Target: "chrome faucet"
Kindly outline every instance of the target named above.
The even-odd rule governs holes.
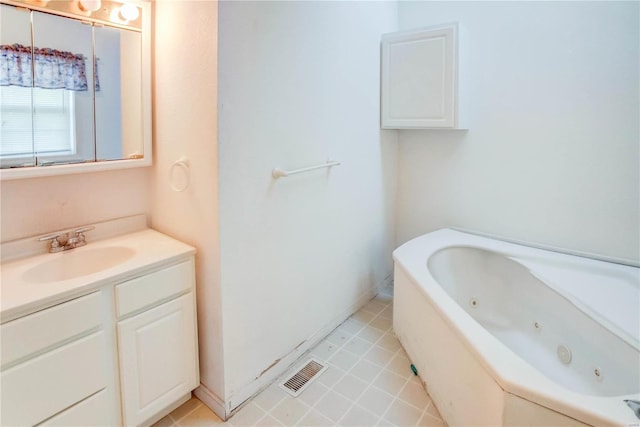
[[[50,253],[55,253],[86,245],[86,240],[84,232],[92,230],[96,227],[90,226],[83,227],[70,231],[54,233],[40,237],[36,240],[41,241],[50,241],[49,250]]]

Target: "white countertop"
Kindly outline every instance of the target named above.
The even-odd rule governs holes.
[[[98,289],[107,284],[122,282],[142,275],[162,265],[171,264],[195,254],[195,248],[153,230],[147,229],[124,235],[92,242],[87,235],[88,244],[85,246],[57,253],[45,253],[2,263],[0,277],[0,322],[3,323]],[[37,283],[25,279],[25,272],[37,265],[76,253],[114,246],[125,247],[133,251],[133,255],[121,263],[98,272],[66,280]]]

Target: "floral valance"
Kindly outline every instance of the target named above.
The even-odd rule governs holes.
[[[85,59],[83,55],[46,48],[33,48],[33,55],[30,47],[17,44],[12,45],[0,45],[0,86],[6,86],[11,85],[27,87],[33,86],[50,89],[64,89],[78,91],[86,91],[88,87],[86,74]],[[99,85],[96,72],[96,89],[99,90]],[[33,74],[36,79],[32,79],[32,61],[34,61]]]

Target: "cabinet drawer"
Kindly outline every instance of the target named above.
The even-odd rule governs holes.
[[[78,340],[8,369],[1,373],[2,390],[1,397],[2,413],[0,419],[0,425],[33,425],[69,407],[106,387],[107,383],[106,360],[107,351],[104,332],[100,331]]]
[[[100,292],[96,292],[38,312],[4,324],[0,326],[1,351],[2,365],[6,366],[19,359],[52,346],[60,342],[78,335],[102,325],[101,312],[102,314]]]
[[[70,427],[75,426],[79,427],[96,426],[114,426],[117,422],[113,418],[109,408],[109,399],[107,390],[103,390],[98,393],[88,398],[39,425],[42,426],[53,426]]]
[[[194,268],[193,259],[181,263],[124,283],[117,285],[115,289],[116,295],[117,312],[118,318],[150,305],[156,302],[170,297],[192,288],[194,280]]]

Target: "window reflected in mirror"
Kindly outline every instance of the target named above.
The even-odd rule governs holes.
[[[34,11],[32,16],[33,30],[33,39],[34,93],[38,90],[50,92],[49,98],[63,102],[43,108],[37,108],[34,102],[33,116],[35,156],[37,165],[47,164],[91,161],[95,160],[93,95],[94,75],[92,63],[93,56],[92,27],[75,20]],[[68,132],[70,150],[66,154],[46,152],[49,144],[47,130],[61,132],[58,128],[66,128]],[[44,137],[36,139],[35,129],[44,130]],[[64,114],[65,108],[69,114]]]
[[[2,144],[0,144],[0,157],[4,165],[18,165],[33,164],[37,154],[39,162],[45,162],[49,159],[58,158],[71,158],[76,154],[75,117],[75,97],[73,91],[57,90],[50,90],[34,87],[7,86],[0,89],[2,108]],[[38,120],[32,120],[37,114]]]
[[[19,164],[35,165],[32,117],[31,58],[31,14],[27,11],[6,5],[0,5],[0,142],[0,167],[8,167]],[[29,62],[25,64],[23,75],[16,75],[17,70],[13,69],[13,76],[10,70],[10,62],[22,62],[23,58]],[[23,80],[27,81],[21,84],[11,85],[9,80]]]

